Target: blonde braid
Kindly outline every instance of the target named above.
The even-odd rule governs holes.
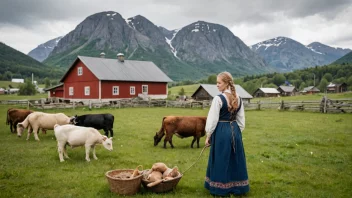
[[[230,101],[231,101],[230,105],[231,103],[231,108],[229,108],[229,111],[233,113],[238,107],[238,102],[237,95],[233,81],[232,80],[229,84],[231,90],[231,94],[230,99],[231,97]]]

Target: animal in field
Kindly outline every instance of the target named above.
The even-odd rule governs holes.
[[[113,137],[113,132],[114,116],[111,114],[88,114],[84,115],[78,116],[77,115],[72,118],[71,119],[71,123],[72,123],[77,126],[91,127],[96,129],[99,130],[103,129],[105,133],[105,136],[109,137],[109,131],[110,133],[110,137]]]
[[[10,125],[10,130],[13,134],[14,133],[17,131],[17,124],[20,122],[24,121],[29,114],[33,113],[33,111],[24,109],[20,109],[10,108],[7,112],[7,117],[6,124],[9,125]],[[42,132],[46,134],[46,130],[44,129],[42,129]]]
[[[33,131],[35,139],[35,140],[39,141],[38,134],[37,135],[39,128],[46,129],[50,129],[48,130],[54,129],[54,125],[56,124],[65,125],[63,124],[68,124],[70,123],[70,119],[69,117],[62,113],[51,114],[47,113],[39,112],[34,112],[27,116],[27,118],[22,122],[17,124],[17,134],[20,138],[21,137],[23,132],[26,128],[28,129],[27,140],[29,140],[30,135]]]
[[[70,124],[64,125],[60,125],[56,124],[54,127],[54,131],[55,135],[58,145],[58,150],[59,154],[60,162],[64,162],[64,156],[69,159],[66,149],[66,145],[68,145],[72,148],[80,146],[85,146],[86,155],[86,159],[89,163],[90,159],[89,155],[91,147],[93,150],[93,157],[96,161],[97,159],[95,152],[95,144],[102,144],[107,150],[112,151],[113,149],[112,142],[112,138],[108,138],[106,135],[101,135],[99,131],[93,128],[89,127],[85,127],[75,126]]]
[[[10,130],[13,134],[14,133],[17,131],[17,124],[20,122],[24,121],[27,116],[33,112],[34,111],[23,109],[21,109],[9,108],[7,112],[7,116],[6,123],[8,125],[10,125]]]
[[[174,134],[179,137],[182,138],[193,136],[194,137],[191,144],[191,148],[193,148],[193,144],[197,139],[197,147],[199,148],[199,139],[205,135],[205,126],[207,117],[189,116],[167,116],[163,118],[162,123],[161,129],[156,134],[154,137],[154,146],[158,145],[164,135],[165,135],[164,142],[164,148],[166,148],[167,141],[171,144],[171,148],[175,148],[172,142],[172,138]]]

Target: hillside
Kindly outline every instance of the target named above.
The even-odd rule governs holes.
[[[226,70],[231,72],[236,76],[242,76],[250,74],[256,74],[275,71],[264,63],[263,59],[253,52],[237,37],[227,28],[221,25],[200,21],[191,24],[177,30],[171,31],[157,26],[141,15],[125,19],[118,13],[111,11],[99,13],[89,16],[79,24],[76,28],[61,39],[44,63],[50,65],[67,68],[78,55],[98,57],[101,52],[105,53],[107,58],[116,58],[116,54],[121,52],[125,54],[125,58],[131,60],[145,60],[154,62],[163,71],[175,81],[182,80],[197,80],[214,73]]]
[[[347,63],[351,64],[352,62],[352,52],[351,52],[347,54],[334,62],[334,64],[347,64]]]
[[[30,57],[10,47],[5,44],[0,42],[0,80],[11,80],[11,78],[27,78],[31,77],[32,73],[34,74],[35,78],[43,78],[47,77],[57,79],[58,77],[63,75],[63,70],[45,65]]]

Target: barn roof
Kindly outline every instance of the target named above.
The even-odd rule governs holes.
[[[303,92],[314,91],[319,92],[321,91],[317,88],[313,86],[310,86],[305,88],[301,91]]]
[[[121,62],[117,59],[112,59],[82,56],[78,56],[67,72],[60,81],[62,82],[67,75],[78,59],[82,61],[87,68],[100,80],[123,81],[136,81],[159,82],[172,82],[172,80],[152,62],[150,61],[123,60],[125,62]]]
[[[284,92],[289,93],[294,91],[295,87],[293,86],[279,86],[279,88],[281,88]]]
[[[210,84],[200,84],[199,88],[192,94],[192,98],[194,96],[201,87],[203,87],[205,91],[207,91],[210,96],[214,97],[220,94],[220,93],[216,85]],[[245,90],[239,85],[236,84],[235,86],[236,92],[241,98],[246,99],[252,99],[253,97]]]
[[[48,91],[54,89],[58,87],[63,86],[63,83],[60,83],[58,84],[48,88],[43,89],[44,91]]]
[[[280,93],[277,89],[273,88],[257,88],[260,90],[264,93],[273,94],[279,94]]]

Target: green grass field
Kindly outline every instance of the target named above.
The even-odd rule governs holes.
[[[187,169],[196,159],[200,155],[201,148],[190,149],[191,138],[182,139],[174,137],[173,141],[175,148],[171,149],[169,144],[167,149],[162,148],[163,140],[157,147],[153,147],[153,137],[160,128],[162,117],[168,115],[193,115],[206,116],[209,110],[176,108],[138,108],[86,110],[51,110],[46,112],[63,112],[68,115],[92,113],[112,113],[115,117],[113,151],[109,152],[101,146],[96,146],[98,160],[93,160],[89,163],[85,161],[85,152],[83,147],[73,149],[67,148],[70,159],[62,163],[59,162],[56,143],[53,131],[48,131],[47,135],[39,134],[40,142],[36,142],[32,135],[29,141],[25,141],[26,133],[20,138],[10,132],[9,127],[5,125],[7,107],[1,106],[0,115],[3,125],[0,130],[0,197],[117,197],[110,191],[105,175],[107,171],[117,169],[134,169],[140,164],[146,169],[156,162],[165,162],[169,167],[178,166],[181,172]],[[324,114],[300,112],[282,112],[281,111],[246,111],[246,128],[243,134],[251,190],[246,197],[352,197],[352,174],[352,135],[351,114]],[[209,150],[207,148],[196,165],[186,172],[174,191],[164,194],[155,194],[145,191],[142,186],[141,192],[134,197],[212,197],[203,186]],[[200,146],[204,147],[204,136]]]

